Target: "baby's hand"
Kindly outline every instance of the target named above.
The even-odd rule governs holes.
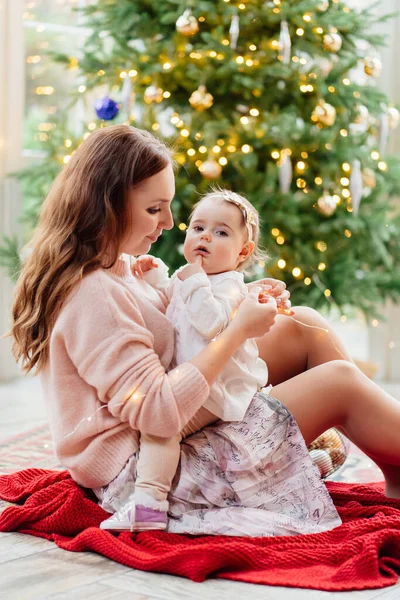
[[[183,281],[187,279],[191,276],[198,273],[203,273],[205,272],[202,266],[203,261],[202,256],[198,255],[195,262],[191,264],[186,265],[178,274],[178,278]]]
[[[152,256],[144,256],[136,259],[135,263],[131,266],[131,270],[134,275],[138,276],[142,276],[146,272],[154,268],[158,268],[158,265]]]

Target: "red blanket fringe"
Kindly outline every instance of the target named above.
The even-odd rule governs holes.
[[[99,529],[99,523],[108,516],[96,503],[90,491],[80,488],[71,478],[67,471],[53,471],[38,469],[29,469],[0,477],[0,498],[20,505],[7,507],[0,516],[0,531],[16,531],[52,540],[61,548],[71,551],[93,551],[125,565],[141,570],[166,573],[186,577],[199,582],[211,576],[253,583],[330,590],[355,590],[385,587],[396,583],[400,569],[400,500],[387,499],[383,493],[383,484],[351,484],[326,482],[343,521],[341,526],[329,532],[291,537],[253,538],[214,536],[191,536],[154,532],[112,534]]]

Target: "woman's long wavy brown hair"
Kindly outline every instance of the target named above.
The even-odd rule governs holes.
[[[89,273],[101,267],[110,268],[118,259],[120,242],[129,234],[129,208],[126,201],[127,192],[146,179],[158,173],[172,163],[172,151],[162,142],[148,132],[125,125],[117,125],[101,129],[89,136],[81,145],[55,180],[49,193],[43,204],[37,229],[29,245],[32,251],[23,268],[17,283],[12,310],[13,323],[10,334],[14,338],[13,353],[16,360],[21,362],[22,369],[27,373],[35,367],[40,372],[48,361],[50,335],[63,303],[79,280]]]

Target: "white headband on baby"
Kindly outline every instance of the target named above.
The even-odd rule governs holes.
[[[251,241],[253,240],[253,226],[256,227],[257,223],[254,213],[244,204],[239,195],[234,192],[227,190],[221,190],[213,193],[209,196],[222,197],[226,201],[230,202],[234,204],[241,210],[247,230],[248,234],[248,240]]]

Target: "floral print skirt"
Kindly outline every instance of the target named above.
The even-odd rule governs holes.
[[[281,402],[264,390],[254,396],[242,422],[218,422],[185,439],[181,445],[181,459],[169,497],[170,502],[168,531],[176,533],[251,536],[293,535],[326,531],[342,523],[321,476],[321,468],[313,461],[312,454],[327,453],[326,440],[323,451],[319,443],[309,452],[294,418]],[[94,490],[102,506],[111,513],[118,510],[134,490],[136,455],[131,457],[119,475],[106,487]],[[338,456],[338,446],[342,445],[342,456],[345,455],[345,443],[341,436],[335,442],[332,455]]]

